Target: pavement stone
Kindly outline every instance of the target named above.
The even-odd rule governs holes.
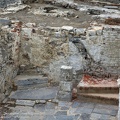
[[[71,106],[72,103],[70,102],[63,101],[59,101],[58,106],[63,107]]]
[[[94,104],[89,103],[85,103],[83,104],[83,102],[74,101],[73,103],[64,101],[59,101],[58,105],[49,101],[45,104],[39,103],[40,104],[35,104],[34,107],[26,106],[22,106],[10,107],[11,109],[11,113],[8,113],[5,120],[118,120],[117,117],[117,107],[115,106],[112,108],[111,106],[107,105],[96,104],[95,107],[96,108],[93,108]],[[81,105],[82,103],[83,105]]]
[[[73,108],[78,108],[79,107],[81,103],[77,101],[74,101],[71,106]]]
[[[21,105],[30,106],[34,106],[35,102],[36,101],[26,100],[16,100],[16,105]]]
[[[43,120],[56,120],[56,118],[52,115],[48,115],[44,116]]]
[[[83,102],[78,106],[81,107],[93,109],[95,108],[95,104],[93,103],[87,103]]]
[[[69,110],[69,107],[61,107],[61,110]]]
[[[55,114],[55,116],[62,115],[67,115],[67,111],[57,111]]]
[[[90,114],[85,113],[81,115],[80,118],[82,120],[90,120]]]
[[[20,100],[18,99],[23,100],[27,100],[25,99],[30,100],[47,100],[55,98],[58,90],[57,89],[56,87],[51,87],[53,88],[44,88],[36,89],[22,90],[17,90],[16,92],[12,92],[12,94],[10,96],[11,99],[15,99]]]
[[[80,107],[76,109],[75,113],[78,114],[86,113],[87,114],[91,114],[93,110],[94,109],[88,108]]]
[[[45,110],[45,104],[35,104],[34,109],[36,109],[41,112],[44,112]]]
[[[45,108],[48,109],[55,109],[56,104],[55,103],[47,102]]]
[[[116,116],[117,114],[117,110],[104,109],[100,108],[102,109],[98,108],[96,108],[92,111],[95,113],[107,115]]]
[[[74,116],[61,115],[57,115],[59,116],[56,116],[56,120],[74,120]]]

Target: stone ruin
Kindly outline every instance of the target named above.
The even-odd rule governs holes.
[[[17,20],[13,20],[0,19],[0,26],[1,24],[0,33],[0,101],[2,101],[5,97],[9,95],[14,86],[14,78],[22,69],[27,70],[32,68],[48,76],[50,80],[54,83],[60,83],[60,90],[58,94],[58,99],[65,99],[69,100],[72,92],[72,87],[74,82],[78,83],[80,79],[82,74],[88,74],[97,77],[113,77],[117,78],[120,74],[120,25],[109,25],[97,23],[95,22],[91,23],[89,27],[82,28],[70,26],[53,27],[51,26],[39,26],[35,23],[27,23],[25,24],[21,21]],[[61,6],[67,8],[71,8],[77,10],[84,10],[83,7],[79,9],[76,3],[70,0],[63,1],[55,0],[57,1],[46,0],[44,1],[40,0],[32,1],[34,0],[27,1],[29,0],[0,0],[0,8],[5,8],[12,4],[18,5],[22,5],[27,3],[38,2],[44,2],[49,3],[56,6]],[[101,19],[101,22],[108,15],[108,19],[111,14],[116,14],[117,18],[120,14],[120,7],[118,7],[118,10],[112,10],[110,11],[106,9],[101,10],[97,8],[97,10],[92,11],[92,9],[87,9],[88,14],[95,14],[94,19]],[[56,17],[60,16],[64,17],[68,15],[73,16],[75,14],[69,14],[69,12],[65,12],[61,13],[61,11],[57,11],[56,13],[51,15]],[[48,16],[52,14],[44,13],[44,10],[38,13],[36,9],[35,14],[39,14]],[[109,2],[113,2],[116,4],[120,2],[119,0],[109,0]],[[7,12],[11,12],[8,7]],[[66,71],[67,71],[69,75],[65,75]],[[16,9],[16,12],[20,10]],[[104,12],[108,14],[104,15]],[[102,1],[105,2],[105,0]]]

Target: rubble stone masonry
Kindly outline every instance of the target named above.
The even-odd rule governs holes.
[[[13,57],[14,59],[12,52],[13,54],[13,50],[12,49],[14,45],[13,45],[15,41],[13,38],[12,34],[6,31],[0,29],[0,102],[6,97],[7,97],[12,89],[13,82],[12,80],[17,74],[18,69],[14,62]]]

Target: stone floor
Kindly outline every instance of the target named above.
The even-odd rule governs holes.
[[[5,111],[4,114],[4,118],[3,115],[2,115],[0,120],[117,120],[117,118],[118,106],[110,105],[106,105],[94,103],[81,102],[76,100],[76,101],[71,102],[67,102],[59,101],[58,104],[50,102],[49,100],[48,102],[41,104],[36,104],[32,107],[28,106],[18,106],[18,105],[14,107],[7,107],[9,108],[9,112]]]

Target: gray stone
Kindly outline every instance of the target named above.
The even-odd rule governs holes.
[[[23,86],[32,85],[43,84],[48,83],[48,78],[40,78],[42,79],[36,78],[32,78],[30,79],[31,78],[24,80],[18,80],[16,83],[17,86]]]
[[[60,77],[62,81],[72,81],[73,75],[73,70],[71,66],[61,66],[61,76]]]
[[[81,103],[77,101],[74,101],[71,106],[73,108],[78,108],[79,107]]]
[[[70,82],[60,81],[60,89],[61,91],[70,92],[72,91],[72,85],[73,87],[72,82]]]
[[[54,116],[52,115],[44,115],[46,116],[42,119],[45,120],[56,120]]]
[[[77,108],[75,112],[77,114],[81,114],[79,113],[83,114],[83,113],[87,114],[91,114],[93,110],[94,109],[88,108],[80,107],[78,108]]]
[[[31,106],[34,106],[35,102],[36,101],[26,100],[16,100],[16,105]]]
[[[7,19],[1,18],[0,19],[0,25],[11,25],[11,21]]]
[[[90,120],[90,114],[84,113],[86,114],[81,114],[81,115],[80,119],[83,120]]]
[[[59,101],[58,106],[60,107],[64,107],[69,106],[73,103],[66,101]]]
[[[86,30],[86,28],[80,28],[75,30],[75,33],[78,37],[80,35],[84,35]]]
[[[47,109],[55,109],[56,104],[55,103],[47,102],[46,106],[44,107]]]
[[[35,103],[36,103],[39,104],[37,103],[45,104],[46,102],[46,100],[36,100]]]
[[[26,100],[24,99],[31,100],[47,100],[55,98],[57,93],[57,88],[53,87],[54,88],[45,88],[37,89],[23,90],[17,90],[16,92],[12,92],[10,96],[10,98],[17,99],[21,99]]]
[[[4,120],[19,120],[19,118],[17,117],[4,117]]]
[[[62,115],[67,115],[67,111],[57,111],[55,114],[55,116]]]
[[[109,115],[116,116],[117,115],[117,111],[115,110],[108,109],[100,108],[102,109],[98,108],[95,108],[93,111],[93,113],[104,114],[105,115]]]
[[[62,101],[71,101],[72,99],[72,93],[71,92],[59,91],[57,95],[57,98]]]
[[[74,120],[74,116],[61,115],[57,115],[59,116],[56,116],[56,120]]]
[[[45,104],[35,104],[34,109],[36,109],[41,112],[44,112],[45,110]]]

